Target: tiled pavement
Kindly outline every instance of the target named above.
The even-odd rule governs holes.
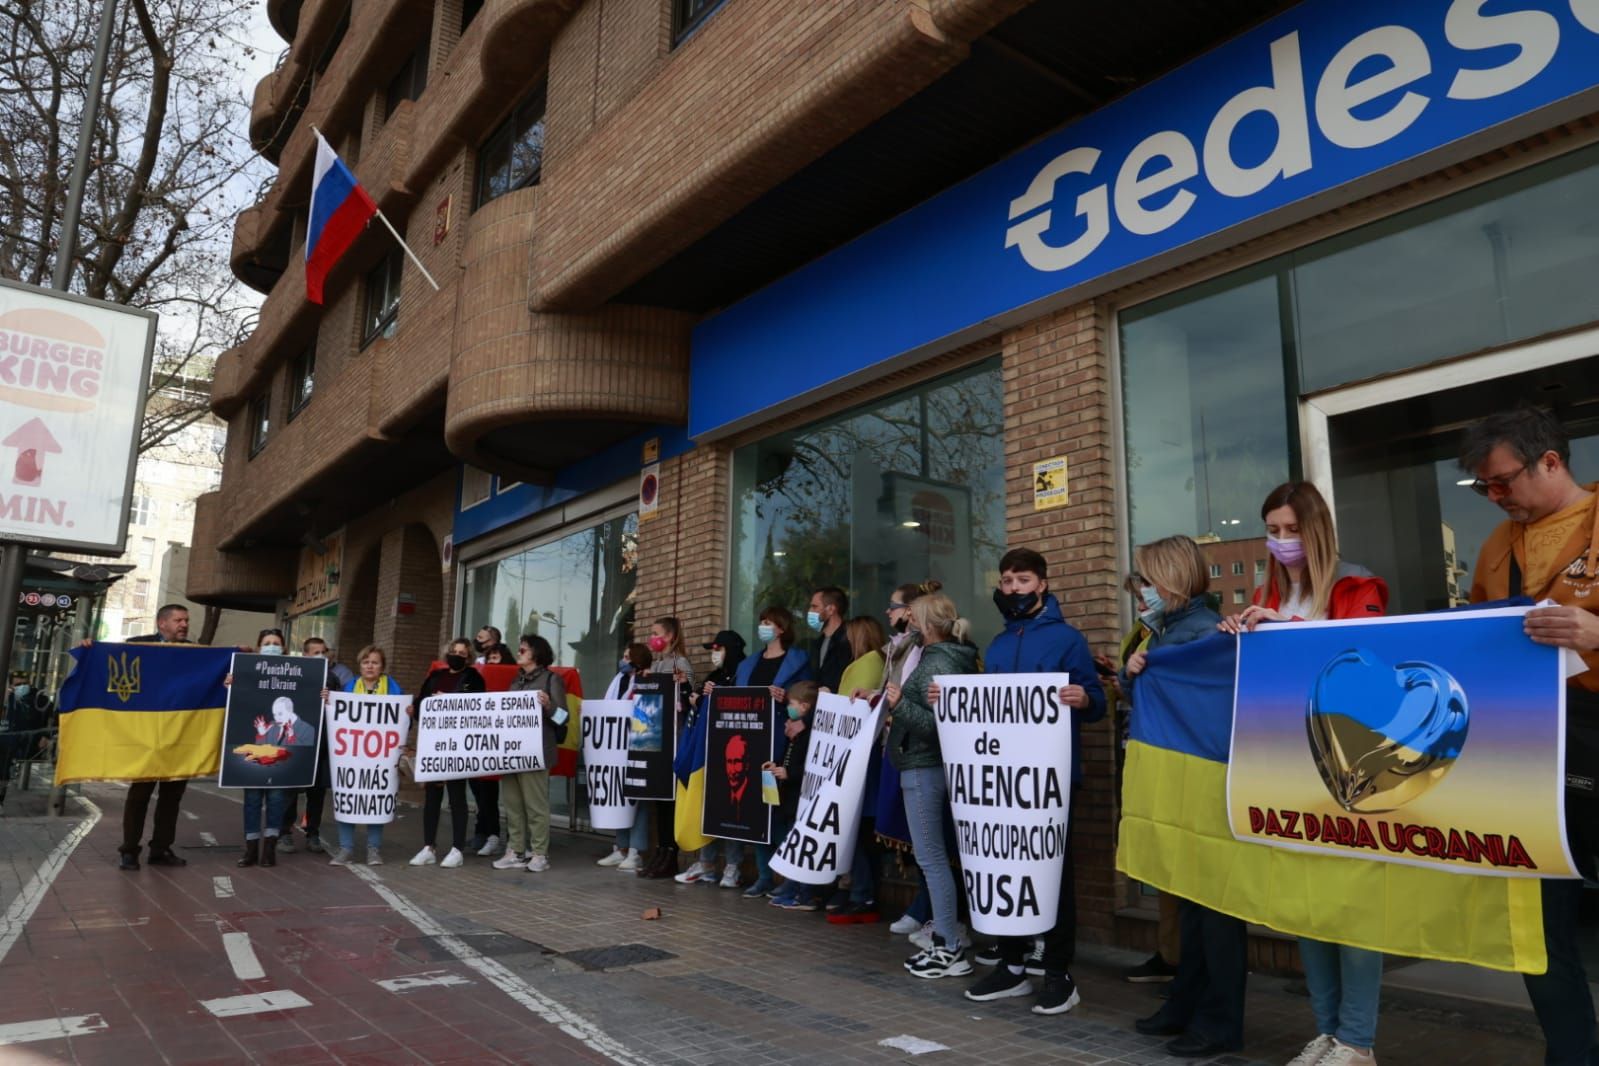
[[[882,925],[836,927],[814,914],[782,912],[715,887],[644,881],[592,864],[607,848],[593,838],[556,834],[549,872],[495,871],[481,858],[456,871],[403,866],[420,833],[414,810],[390,828],[386,867],[345,871],[303,852],[283,857],[275,870],[237,870],[238,807],[234,797],[192,786],[178,842],[190,866],[125,874],[114,869],[122,789],[90,788],[105,817],[79,846],[0,968],[0,1041],[15,1022],[98,1015],[100,1032],[0,1047],[2,1062],[144,1062],[425,1063],[449,1062],[719,1064],[902,1062],[912,1057],[879,1042],[903,1034],[947,1046],[915,1059],[927,1063],[1167,1063],[1159,1040],[1134,1034],[1131,1022],[1157,1007],[1156,991],[1117,980],[1126,953],[1085,948],[1074,971],[1084,1002],[1066,1017],[1033,1016],[1026,999],[979,1006],[960,998],[965,980],[917,981],[899,967],[909,948]],[[1511,1066],[1541,1062],[1542,1046],[1529,1013],[1391,991],[1385,998],[1378,1048],[1383,1063]],[[1290,981],[1258,976],[1251,980],[1246,1054],[1213,1060],[1233,1066],[1287,1061],[1309,1035],[1309,1007]],[[9,906],[26,855],[42,859],[72,821],[7,816],[0,829],[12,872],[0,863],[0,906]],[[293,991],[310,1002],[300,1009],[216,1019],[199,1002],[270,989]],[[223,931],[248,932],[265,976],[241,981],[221,947]],[[418,974],[453,982],[394,993],[375,982]],[[215,877],[229,877],[234,896],[218,898]],[[591,1045],[608,1040],[618,1055],[608,1058]],[[641,920],[650,905],[663,908],[661,921]],[[203,847],[202,831],[222,843]]]

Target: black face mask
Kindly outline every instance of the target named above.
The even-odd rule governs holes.
[[[1037,592],[1007,594],[996,588],[993,594],[994,603],[1006,620],[1018,620],[1033,614],[1039,603],[1039,596]]]
[[[457,654],[446,654],[445,659],[446,665],[451,671],[456,672],[464,670],[467,664],[467,657]]]
[[[893,624],[892,629],[897,634],[902,634],[907,632],[909,627],[909,622],[908,618],[902,618]]]

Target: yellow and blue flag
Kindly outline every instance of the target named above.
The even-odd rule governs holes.
[[[674,836],[678,847],[687,850],[697,850],[708,846],[713,840],[702,833],[702,815],[704,802],[705,754],[709,714],[709,698],[702,695],[695,720],[679,739],[673,767],[676,780],[676,800],[674,814]]]
[[[1410,957],[1468,963],[1501,970],[1541,974],[1547,967],[1538,879],[1478,875],[1288,850],[1235,840],[1228,824],[1227,785],[1236,663],[1236,638],[1219,635],[1194,643],[1152,651],[1135,684],[1124,780],[1117,867],[1130,877],[1209,908],[1286,933]]]
[[[59,746],[55,784],[89,780],[146,781],[183,779],[217,774],[221,746],[226,692],[223,680],[230,668],[233,649],[159,643],[98,643],[71,651],[75,665],[60,691]]]

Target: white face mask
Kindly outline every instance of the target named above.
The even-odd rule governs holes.
[[[726,655],[725,649],[712,649],[710,658],[714,668],[719,669],[723,666]]]
[[[284,650],[281,645],[273,644],[263,645],[259,650],[259,654],[274,655],[278,655],[283,654]]]

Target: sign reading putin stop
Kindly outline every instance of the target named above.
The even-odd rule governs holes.
[[[0,280],[0,539],[87,552],[119,553],[123,550],[157,317],[152,312]]]

